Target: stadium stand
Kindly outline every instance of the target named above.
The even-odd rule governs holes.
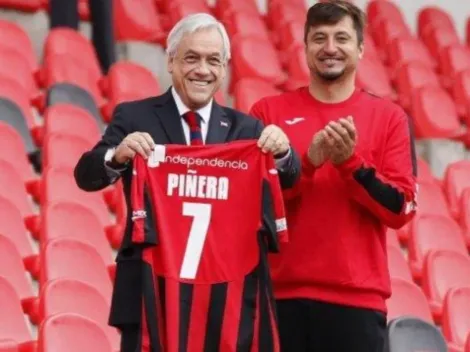
[[[169,30],[182,16],[199,11],[211,12],[226,25],[232,44],[232,59],[226,84],[216,95],[217,100],[245,112],[260,98],[307,84],[309,72],[303,53],[303,29],[307,1],[300,0],[115,0],[115,31],[120,59],[104,77],[101,72],[86,30],[89,13],[86,0],[78,1],[84,31],[79,33],[66,29],[46,30],[37,16],[47,17],[47,0],[0,0],[0,352],[118,351],[119,334],[107,325],[114,270],[114,250],[119,247],[126,216],[126,208],[120,183],[101,192],[88,194],[79,190],[74,183],[72,170],[82,152],[94,145],[120,102],[143,98],[161,93],[169,86],[163,47]],[[470,153],[470,6],[462,2],[455,10],[448,1],[434,1],[439,7],[426,0],[403,2],[387,0],[355,0],[368,14],[365,55],[358,70],[357,84],[375,94],[398,102],[409,115],[415,132],[418,157],[419,209],[415,219],[401,229],[387,232],[387,248],[393,295],[386,303],[389,310],[388,351],[426,350],[460,352],[470,352]]]

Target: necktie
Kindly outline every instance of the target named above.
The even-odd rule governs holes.
[[[190,145],[203,145],[203,142],[200,121],[200,116],[196,113],[192,111],[189,111],[183,115],[183,117],[187,123],[189,127],[190,131]]]

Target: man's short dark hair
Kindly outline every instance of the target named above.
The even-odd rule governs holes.
[[[322,25],[333,25],[337,23],[347,16],[351,17],[357,36],[359,44],[362,44],[364,39],[364,30],[366,19],[365,13],[355,5],[345,0],[327,0],[325,1],[316,3],[316,4],[310,7],[307,13],[306,21],[304,31],[304,43],[307,43],[307,38],[310,28]]]

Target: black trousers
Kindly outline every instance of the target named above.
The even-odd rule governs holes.
[[[387,320],[385,314],[377,311],[333,304],[305,299],[290,299],[286,300],[278,300],[277,304],[281,345],[281,352],[384,352]]]
[[[115,44],[113,20],[113,0],[89,0],[90,18],[92,25],[92,41],[96,51],[103,74],[107,73],[110,67],[116,60]],[[63,27],[67,27],[78,30],[79,26],[78,0],[49,0],[50,12],[50,28]]]

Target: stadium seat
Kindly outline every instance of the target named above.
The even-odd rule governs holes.
[[[92,246],[79,240],[64,237],[53,239],[46,243],[40,254],[40,259],[41,267],[39,284],[41,289],[47,282],[55,279],[64,278],[72,279],[84,282],[95,288],[106,298],[111,297],[112,287],[110,276],[102,259],[98,251]]]
[[[455,26],[453,21],[449,14],[442,9],[438,7],[431,6],[427,6],[422,8],[418,13],[418,33],[421,38],[428,32],[435,29],[443,28],[451,30],[455,30]]]
[[[470,251],[470,188],[466,188],[462,193],[461,197],[460,198],[460,207],[462,211],[460,219],[460,224],[462,228],[465,239],[467,246],[467,247]]]
[[[372,37],[368,32],[364,32],[364,57],[366,57],[373,60],[382,60],[381,54],[374,43]],[[301,42],[302,45],[303,43],[303,35],[299,35],[299,39]],[[303,34],[303,26],[299,23],[302,32]]]
[[[0,234],[0,277],[7,280],[13,287],[17,296],[21,301],[22,310],[27,314],[31,312],[35,298],[31,283],[29,281],[25,273],[25,268],[20,253],[13,242],[8,238]],[[0,322],[5,314],[3,309],[0,309]],[[9,336],[2,336],[2,330],[0,327],[0,338],[4,338]],[[3,295],[0,293],[1,301],[3,301]]]
[[[147,68],[134,63],[125,61],[121,61],[112,65],[106,77],[100,83],[100,87],[109,100],[104,106],[102,110],[103,117],[106,122],[110,122],[115,107],[122,102],[143,99],[160,94],[160,86],[157,80]]]
[[[445,339],[439,329],[430,322],[412,317],[401,317],[391,322],[387,327],[385,351],[390,352],[448,352]]]
[[[202,1],[197,2],[195,1],[186,2],[185,0],[181,1],[172,0],[167,2],[168,6],[168,10],[166,13],[165,20],[163,24],[165,30],[169,30],[181,19],[192,14],[199,13],[211,13],[210,9],[206,3]]]
[[[76,105],[88,111],[96,120],[100,126],[103,126],[103,122],[97,106],[91,95],[85,90],[72,84],[64,83],[54,85],[48,89],[44,100],[42,104],[40,104],[40,111],[43,112],[46,107],[62,103]]]
[[[408,245],[410,266],[414,277],[420,280],[422,273],[424,259],[429,252],[435,249],[439,249],[453,251],[464,255],[467,254],[466,244],[460,227],[452,218],[439,215],[421,215],[412,223],[410,241]]]
[[[410,63],[415,63],[421,67],[433,70],[437,69],[437,62],[432,58],[427,49],[421,41],[415,38],[410,37],[408,38],[397,38],[391,41],[387,49],[387,61],[393,72]]]
[[[272,37],[265,24],[265,23],[259,14],[247,14],[238,12],[234,12],[234,13],[224,19],[224,24],[231,39],[235,38],[236,36],[241,38],[250,37],[255,37],[267,41],[271,41]]]
[[[428,298],[435,322],[439,324],[442,312],[442,305],[446,294],[451,288],[458,287],[470,286],[470,256],[467,254],[458,253],[454,251],[438,250],[434,250],[429,252],[424,261],[422,287],[424,292]]]
[[[9,48],[17,51],[21,53],[28,61],[31,72],[36,74],[39,66],[36,54],[34,50],[32,42],[25,30],[18,24],[11,21],[6,20],[2,19],[0,22],[0,46],[4,48]],[[34,3],[35,1],[25,0],[21,2],[28,3]]]
[[[391,277],[398,278],[411,282],[413,282],[412,276],[407,262],[405,257],[400,248],[398,247],[388,245],[387,248],[388,265],[389,271]]]
[[[442,326],[443,333],[447,340],[453,345],[454,349],[460,349],[463,351],[464,346],[470,333],[470,286],[466,287],[459,287],[450,289],[446,294],[443,305]]]
[[[9,346],[13,352],[16,346],[18,350],[22,352],[36,352],[35,344],[29,331],[23,314],[20,300],[14,286],[3,277],[0,276],[0,297],[2,298],[0,301],[0,323],[0,340],[11,340],[7,345],[4,341],[3,346]],[[17,345],[12,345],[11,341],[14,341]]]
[[[429,31],[424,34],[421,38],[423,42],[426,46],[433,57],[438,58],[441,51],[445,48],[452,45],[456,45],[460,44],[460,40],[458,36],[455,32],[456,31],[443,28],[437,28]]]
[[[89,65],[84,65],[82,56],[71,56],[70,54],[52,53],[46,57],[43,68],[41,72],[41,81],[43,86],[47,89],[55,84],[62,83],[69,83],[77,86],[88,92],[93,98],[97,106],[101,107],[104,105],[105,101],[101,94],[99,87],[99,82],[102,76],[93,72],[93,68]]]
[[[22,215],[18,208],[9,200],[0,194],[0,235],[1,235],[9,239],[14,245],[18,251],[22,259],[24,265],[31,273],[35,272],[36,266],[36,261],[37,257],[33,250],[31,243],[28,237],[27,229],[26,229]]]
[[[99,192],[85,192],[78,188],[74,178],[74,169],[70,167],[49,167],[43,171],[43,176],[41,186],[40,201],[41,207],[47,207],[57,202],[65,200],[73,200],[73,202],[84,206],[96,216],[97,216],[103,227],[110,225],[110,215],[103,194]]]
[[[432,315],[426,298],[419,286],[410,281],[399,278],[393,278],[392,276],[391,280],[392,296],[386,301],[388,313],[388,321],[404,316],[408,316],[422,319],[428,322],[432,322]]]
[[[411,62],[398,68],[394,75],[395,85],[398,92],[398,100],[401,106],[408,112],[411,108],[411,98],[414,93],[421,88],[426,87],[433,87],[440,88],[440,82],[436,73],[428,67],[419,62]]]
[[[22,86],[23,90],[27,93],[30,100],[34,100],[40,93],[34,76],[27,58],[26,58],[22,52],[8,47],[4,47],[0,45],[0,77],[7,78],[16,82]]]
[[[463,45],[452,45],[445,48],[440,51],[439,58],[439,70],[442,76],[442,83],[445,88],[450,89],[454,83],[456,76],[460,73],[466,70],[470,69],[470,49]]]
[[[460,207],[461,203],[460,198],[464,189],[470,187],[470,160],[461,160],[449,164],[446,169],[443,182],[443,186],[446,194],[451,214],[458,220],[463,211]]]
[[[27,150],[23,140],[21,136],[16,129],[15,129],[9,124],[0,121],[0,150],[9,150],[9,153],[0,153],[0,159],[8,162],[13,165],[23,181],[29,193],[33,194],[33,197],[37,192],[37,181],[38,179],[33,170],[33,168],[28,159],[28,154],[33,154],[36,149],[34,146],[30,145],[34,149]]]
[[[60,352],[64,351],[71,352],[81,352],[85,351],[92,352],[113,352],[111,344],[102,327],[92,320],[77,314],[69,313],[60,313],[52,316],[46,319],[40,327],[38,339],[38,352]]]
[[[232,15],[236,13],[244,15],[253,16],[258,16],[260,15],[255,1],[251,0],[219,0],[215,3],[214,12],[216,16],[224,21],[225,20]]]
[[[287,52],[287,57],[286,70],[290,78],[286,82],[284,88],[289,91],[292,91],[300,87],[304,87],[309,85],[310,79],[310,71],[307,64],[304,47],[300,46],[292,48],[290,52]]]
[[[46,136],[43,145],[43,166],[42,164],[43,169],[50,167],[65,167],[74,168],[82,154],[92,148],[95,145],[88,140],[71,134],[61,133],[57,133]]]
[[[0,8],[3,8],[17,10],[24,12],[35,12],[42,9],[44,6],[44,1],[42,0],[0,0]]]
[[[465,140],[468,134],[466,130],[461,126],[455,104],[449,94],[442,88],[427,86],[417,91],[412,95],[411,108],[411,115],[413,118],[413,122],[415,129],[415,135],[417,139],[430,138],[444,138],[460,140]]]
[[[279,31],[291,22],[299,23],[303,24],[305,20],[305,15],[306,11],[304,2],[304,7],[298,6],[291,6],[292,4],[285,2],[277,2],[269,7],[266,16],[266,21],[269,28],[275,33]]]
[[[429,166],[425,160],[419,157],[417,159],[418,172],[417,181],[421,188],[421,185],[430,183],[433,184],[437,182]]]
[[[36,231],[37,221],[35,212],[33,210],[31,202],[29,201],[25,186],[20,175],[13,165],[7,161],[0,160],[0,194],[7,199],[18,208],[25,222],[27,229],[34,233]]]
[[[0,339],[0,352],[19,352],[18,345],[14,340],[10,339]]]
[[[44,126],[42,133],[43,137],[53,134],[61,133],[65,133],[68,135],[75,135],[88,141],[93,144],[100,140],[102,133],[101,129],[95,118],[86,110],[78,106],[69,104],[58,104],[47,108],[43,116]]]
[[[456,75],[451,88],[451,93],[456,105],[457,110],[459,115],[467,126],[470,126],[470,70],[464,70]]]
[[[229,93],[233,93],[235,85],[241,78],[254,78],[261,79],[278,87],[282,85],[286,82],[287,76],[282,70],[281,64],[277,56],[275,48],[271,43],[255,38],[239,38],[232,42],[232,69]],[[263,65],[258,64],[262,61]]]
[[[110,297],[106,298],[94,288],[87,284],[76,280],[66,279],[58,279],[47,282],[42,289],[39,302],[39,314],[38,318],[40,323],[44,319],[57,314],[66,313],[74,313],[90,319],[94,321],[103,328],[112,344],[113,350],[118,352],[119,348],[119,336],[117,332],[114,328],[109,327],[107,323],[109,315],[110,303]]]
[[[387,245],[390,246],[395,247],[399,249],[400,247],[399,239],[398,238],[398,234],[396,230],[388,228],[386,234]]]
[[[409,39],[413,38],[411,31],[408,26],[402,25],[404,24],[386,20],[378,22],[375,26],[376,30],[371,32],[374,39],[374,42],[378,49],[383,52],[385,57],[388,48],[393,41],[399,39]]]
[[[63,199],[43,206],[41,214],[41,232],[40,239],[41,245],[45,245],[51,240],[57,238],[68,238],[78,240],[88,244],[94,248],[99,254],[102,260],[107,266],[112,276],[115,268],[113,256],[109,245],[106,236],[101,219],[89,208],[84,204],[78,203],[77,200],[69,200]]]
[[[161,45],[165,45],[166,35],[160,22],[160,18],[154,0],[143,0],[136,2],[132,0],[118,0],[113,2],[114,8],[114,14],[115,32],[116,40],[121,42],[126,41],[139,41],[157,43]]]
[[[238,110],[247,113],[249,112],[253,104],[263,97],[280,94],[282,92],[277,89],[272,85],[262,80],[245,78],[237,82],[233,93],[234,99],[234,107]]]
[[[304,35],[304,26],[302,22],[291,21],[287,23],[278,29],[277,28],[276,37],[274,41],[276,44],[280,54],[283,62],[287,62],[287,58],[282,57],[283,52],[289,52],[295,47],[304,47],[303,39]],[[371,55],[375,55],[375,46],[367,46],[367,53]]]
[[[395,99],[395,93],[392,87],[386,70],[383,64],[379,61],[369,58],[363,57],[358,66],[357,74],[356,79],[356,83],[359,87],[376,95],[382,97],[391,99]]]
[[[366,12],[369,23],[371,30],[373,30],[375,25],[384,19],[388,21],[398,23],[405,24],[404,16],[399,7],[393,2],[389,1],[384,1],[376,0],[374,1],[370,1],[367,3]]]

